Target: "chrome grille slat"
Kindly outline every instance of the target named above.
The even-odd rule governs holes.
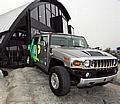
[[[109,66],[110,68],[110,64],[111,64],[109,59]]]
[[[114,62],[112,59],[112,65],[113,67],[113,62]]]
[[[111,67],[112,65],[112,59],[111,61]]]
[[[97,62],[95,63],[97,63],[96,67],[98,67],[98,59]]]
[[[115,67],[117,65],[114,65],[114,61],[116,60],[113,59],[109,59],[111,60],[92,60],[92,62],[91,67],[94,68],[102,68]]]
[[[100,65],[99,65],[101,68],[101,61],[100,59],[99,62]]]

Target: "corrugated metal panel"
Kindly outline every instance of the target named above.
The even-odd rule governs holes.
[[[3,32],[8,31],[9,30],[11,26],[17,18],[21,13],[30,3],[28,3],[24,5],[11,11],[6,13],[2,15],[0,15],[0,33]]]

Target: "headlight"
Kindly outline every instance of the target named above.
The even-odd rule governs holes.
[[[75,60],[74,62],[73,60],[73,65],[76,66],[80,66],[81,64],[81,62],[77,60]]]
[[[90,66],[90,62],[91,61],[87,60],[85,61],[84,62],[84,66],[86,67]]]

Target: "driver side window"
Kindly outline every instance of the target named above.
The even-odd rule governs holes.
[[[47,46],[48,42],[48,36],[41,36],[39,40],[38,44],[42,45]]]

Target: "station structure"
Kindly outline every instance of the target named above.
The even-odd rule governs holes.
[[[44,32],[64,33],[66,33],[72,34],[72,26],[70,25],[68,25],[71,18],[68,12],[61,2],[60,2],[56,0],[36,0],[33,2],[31,2],[24,5],[8,12],[2,15],[0,15],[0,67],[4,67],[8,66],[11,67],[15,67],[22,66],[26,64],[26,57],[28,56],[27,47],[31,40],[33,36],[37,34],[37,33]]]

